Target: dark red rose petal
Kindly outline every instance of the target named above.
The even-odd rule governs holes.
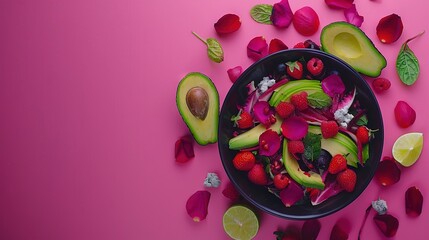
[[[389,214],[378,215],[377,213],[373,218],[377,226],[386,237],[391,237],[395,236],[399,225],[399,222],[397,218]]]
[[[342,221],[338,221],[333,227],[330,236],[330,240],[347,240],[349,236],[348,230],[347,230],[345,225],[340,222]]]
[[[423,202],[423,196],[420,191],[419,189],[414,186],[409,188],[408,188],[405,194],[405,198],[406,212],[407,215],[413,217],[417,217],[421,215]]]
[[[343,9],[347,9],[351,7],[354,1],[355,0],[325,0],[325,2],[328,6],[332,8]]]
[[[192,136],[188,135],[186,135],[177,140],[175,144],[175,154],[176,162],[183,163],[187,162],[188,161],[194,157],[193,140]]]
[[[389,44],[394,42],[399,39],[402,33],[403,29],[403,24],[401,18],[401,17],[396,14],[392,14],[382,18],[379,22],[376,28],[377,35],[380,41],[383,43]]]
[[[214,27],[217,33],[220,34],[226,34],[231,33],[236,31],[240,28],[241,24],[240,17],[234,14],[227,14],[223,16],[214,24]]]
[[[321,228],[321,224],[319,220],[315,219],[311,219],[313,220],[309,220],[305,221],[303,225],[301,230],[301,234],[302,240],[316,240]]]
[[[268,54],[271,54],[275,52],[288,49],[288,47],[280,40],[275,38],[270,41],[269,46]]]
[[[401,171],[392,157],[385,157],[379,164],[374,177],[377,182],[382,186],[386,186],[384,187],[390,186],[396,183],[400,180],[401,172]]]
[[[235,67],[227,70],[227,72],[228,76],[231,81],[232,82],[234,83],[239,77],[243,71],[243,68],[241,66],[237,66]]]
[[[222,192],[223,195],[227,198],[231,199],[232,201],[236,201],[240,198],[240,194],[231,182],[228,182]]]
[[[261,36],[253,38],[248,44],[247,47],[247,56],[255,61],[256,61],[268,55],[268,45],[264,37]]]
[[[190,196],[186,203],[186,209],[188,214],[195,222],[199,222],[205,219],[208,213],[208,207],[211,194],[207,191],[205,190],[201,190],[203,191],[198,191],[194,193],[194,194]]]

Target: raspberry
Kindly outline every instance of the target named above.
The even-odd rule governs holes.
[[[289,153],[290,153],[295,156],[295,154],[300,153],[304,153],[304,143],[301,141],[288,141],[288,149]]]
[[[287,117],[291,116],[295,109],[295,106],[292,104],[288,102],[280,102],[276,107],[275,109],[279,116],[284,119],[289,118]]]
[[[332,174],[336,174],[346,169],[347,169],[347,162],[346,158],[342,155],[340,154],[336,154],[331,160],[328,168],[328,172]]]
[[[278,189],[280,190],[286,188],[289,184],[289,178],[285,175],[281,173],[280,173],[276,175],[275,175],[273,179],[274,186]]]
[[[321,123],[321,127],[322,137],[325,138],[325,139],[334,137],[338,132],[339,130],[338,124],[334,121],[330,120],[332,121],[325,121]]]
[[[338,174],[336,179],[339,185],[348,192],[352,192],[354,190],[356,183],[357,178],[356,174],[353,170],[349,169],[347,169]]]
[[[389,89],[391,85],[391,83],[388,79],[384,78],[376,78],[372,83],[373,88],[375,92],[380,93],[385,91]]]
[[[297,109],[301,111],[306,110],[308,107],[308,101],[307,96],[308,96],[307,92],[303,91],[292,95],[290,99],[290,101],[296,108]]]
[[[324,68],[324,65],[322,61],[318,58],[311,58],[307,63],[307,69],[313,76],[317,76],[321,74]]]

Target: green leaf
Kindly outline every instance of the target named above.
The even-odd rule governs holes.
[[[321,140],[322,136],[318,134],[316,134],[309,132],[306,136],[303,141],[304,145],[304,157],[309,160],[311,161],[315,160],[319,157],[321,150]]]
[[[420,70],[419,63],[419,62],[413,51],[409,48],[408,43],[418,37],[422,35],[424,32],[422,32],[414,37],[409,39],[402,45],[401,50],[400,50],[396,60],[396,69],[399,76],[399,77],[403,83],[407,85],[411,85],[415,83],[419,75]]]
[[[363,115],[362,117],[357,120],[356,124],[359,126],[366,126],[368,124],[368,120],[366,115]]]
[[[324,108],[329,106],[332,104],[332,100],[326,93],[322,92],[316,92],[311,94],[307,97],[309,105],[315,108]]]
[[[259,5],[255,5],[250,11],[250,14],[253,20],[254,20],[259,23],[266,24],[272,24],[271,20],[270,19],[273,7],[272,5],[266,4],[257,4]]]
[[[213,38],[209,38],[206,40],[205,40],[199,36],[199,35],[194,32],[191,33],[194,35],[200,40],[207,46],[207,53],[209,58],[213,61],[217,63],[219,63],[223,61],[224,59],[224,53],[221,45],[217,40]]]

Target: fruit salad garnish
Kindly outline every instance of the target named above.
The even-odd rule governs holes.
[[[231,119],[235,133],[229,141],[230,150],[238,150],[232,161],[237,171],[246,171],[249,181],[256,185],[264,186],[281,200],[286,207],[307,203],[317,205],[342,192],[353,192],[359,179],[356,173],[369,157],[368,149],[369,143],[376,134],[376,130],[369,129],[365,108],[360,104],[355,87],[344,84],[341,74],[335,69],[329,69],[321,59],[316,57],[306,58],[302,57],[291,61],[281,63],[271,75],[257,81],[253,81],[247,85],[248,93],[246,102],[237,108],[237,112]],[[319,48],[311,41],[306,41],[307,46],[315,45],[311,48]]]

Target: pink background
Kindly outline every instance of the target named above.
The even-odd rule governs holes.
[[[250,7],[260,3],[272,4],[278,1],[245,0],[240,1],[220,0],[195,1],[79,0],[69,1],[47,0],[2,0],[0,7],[0,239],[228,239],[222,228],[222,215],[231,203],[221,194],[224,184],[218,189],[208,189],[212,193],[207,220],[195,224],[185,211],[185,202],[190,195],[203,188],[203,180],[208,172],[217,172],[224,183],[228,181],[220,161],[216,143],[209,146],[195,146],[195,158],[182,166],[174,162],[174,142],[188,131],[175,106],[175,90],[180,79],[188,72],[199,71],[209,75],[216,85],[222,102],[231,84],[226,73],[227,69],[240,65],[246,68],[253,62],[247,58],[245,47],[251,38],[262,35],[267,39],[280,38],[289,46],[308,38],[299,35],[293,27],[281,30],[254,22],[249,15]],[[377,95],[383,114],[386,129],[384,155],[391,155],[391,148],[398,135],[414,131],[427,133],[428,59],[427,45],[429,32],[410,44],[421,62],[421,74],[415,85],[408,87],[402,84],[396,74],[394,61],[401,45],[405,40],[428,28],[426,1],[356,0],[357,9],[365,18],[362,28],[389,61],[381,76],[391,79],[392,87],[388,92]],[[371,201],[380,197],[388,201],[390,213],[399,219],[400,225],[395,239],[427,239],[429,216],[426,203],[419,218],[410,218],[405,215],[404,193],[409,186],[418,186],[425,198],[429,198],[427,144],[420,159],[414,166],[402,170],[401,182],[385,190],[373,183],[352,205],[322,220],[320,239],[327,239],[334,223],[341,218],[350,221],[350,239],[355,239],[365,210]],[[382,45],[375,36],[375,29],[378,19],[395,12],[402,17],[405,29],[398,43]],[[274,239],[273,231],[290,226],[301,226],[302,222],[285,220],[259,212],[260,229],[256,239]],[[321,27],[331,22],[344,19],[343,12],[329,9],[322,0],[290,1],[293,11],[306,5],[312,6],[319,14]],[[406,100],[417,112],[417,121],[409,129],[400,129],[394,121],[393,108],[398,100]],[[226,60],[218,65],[209,61],[203,44],[192,35],[192,30],[204,37],[217,37],[224,48]],[[212,25],[225,13],[235,13],[241,17],[242,25],[238,32],[224,37],[217,36]],[[363,233],[363,239],[379,239],[383,236],[369,218]],[[312,38],[319,43],[320,29]]]

